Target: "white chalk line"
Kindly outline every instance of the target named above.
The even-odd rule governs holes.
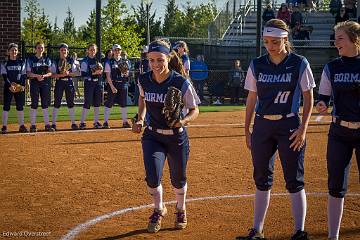
[[[78,225],[61,238],[61,240],[71,240],[75,238],[79,233],[84,231],[88,228],[98,223],[103,221],[126,213],[154,207],[154,204],[149,204],[147,205],[143,205],[132,207],[125,208],[96,217],[83,223]],[[186,199],[186,203],[198,201],[215,200],[227,199],[240,198],[250,198],[255,196],[255,194],[240,194],[236,195],[211,196]],[[305,194],[308,196],[328,196],[328,193],[318,192],[313,192]],[[271,193],[271,196],[288,196],[290,193]],[[360,197],[360,193],[347,193],[346,196],[351,196]],[[167,201],[169,202],[164,202],[164,204],[175,204],[177,201]]]
[[[13,133],[1,135],[0,136],[8,137],[15,136],[31,136],[47,134],[51,135],[57,134],[55,135],[62,134],[73,134],[88,133],[112,131],[129,131],[130,133],[131,129],[129,128],[125,128],[115,127],[117,128],[103,129],[94,129],[74,130],[66,129],[53,132],[39,131],[41,132],[31,133]],[[243,123],[214,123],[210,124],[192,124],[186,127],[191,128],[214,127],[243,127],[246,125]],[[308,122],[317,124],[322,123],[329,123],[332,121],[321,121],[322,117],[323,116],[318,116],[315,120],[311,120]],[[320,117],[320,121],[316,119]]]

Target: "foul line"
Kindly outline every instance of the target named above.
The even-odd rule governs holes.
[[[1,135],[5,137],[18,136],[20,135],[25,136],[32,136],[46,134],[52,135],[63,134],[72,134],[97,132],[116,131],[127,131],[131,132],[131,128],[127,128],[115,127],[116,128],[104,129],[92,129],[90,128],[82,130],[61,129],[61,130],[53,132],[39,131],[41,132],[31,133],[12,133]],[[240,126],[238,127],[243,127],[246,125],[243,123],[214,123],[210,124],[196,124],[187,126],[187,127],[192,128],[213,127],[233,127]],[[324,124],[332,122],[330,121],[319,121],[315,120],[310,120],[309,123]]]
[[[154,204],[147,204],[149,205],[144,205],[126,208],[122,209],[102,215],[87,221],[84,223],[78,225],[74,228],[69,231],[66,235],[61,238],[61,240],[70,240],[75,238],[79,233],[96,224],[103,221],[111,218],[117,216],[130,212],[136,211],[148,208],[153,208]],[[209,200],[234,199],[232,198],[250,198],[255,196],[255,194],[241,194],[239,195],[234,195],[212,196],[202,197],[187,199],[186,202],[204,201]],[[311,193],[306,193],[307,196],[328,196],[328,193],[316,192]],[[271,193],[271,196],[288,196],[288,193]],[[347,193],[346,196],[351,196],[360,197],[360,193]],[[164,202],[164,204],[175,204],[177,201],[167,201],[169,202]]]

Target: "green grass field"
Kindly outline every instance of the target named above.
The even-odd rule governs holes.
[[[244,109],[244,106],[200,106],[200,112],[215,112],[234,111]],[[58,122],[63,121],[69,121],[69,117],[68,110],[66,106],[62,106],[59,111],[57,120]],[[9,113],[8,124],[17,123],[17,114],[15,106],[12,106]],[[119,106],[113,106],[111,114],[110,119],[121,119],[121,114]],[[130,118],[134,116],[137,111],[137,106],[128,106],[128,117]],[[75,118],[77,121],[80,120],[81,110],[82,112],[82,106],[75,106]],[[24,116],[25,124],[28,124],[30,122],[29,117],[29,107],[25,106],[24,112]],[[37,122],[43,122],[42,115],[42,110],[39,106],[37,113]],[[87,119],[93,119],[93,109],[92,107],[88,113]],[[100,112],[100,120],[103,120],[103,107],[101,107]],[[51,119],[52,107],[49,110],[50,119]],[[0,105],[0,106],[2,110],[2,105]]]

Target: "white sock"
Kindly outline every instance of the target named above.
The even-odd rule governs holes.
[[[44,108],[46,109],[42,109],[43,113],[44,124],[47,125],[49,125],[49,119],[48,108]]]
[[[36,125],[36,121],[37,109],[30,108],[30,121],[31,125]]]
[[[121,112],[122,120],[123,122],[127,122],[127,108],[125,107],[121,107]]]
[[[105,106],[104,109],[104,122],[108,122],[111,111],[111,108],[109,108]]]
[[[19,126],[25,125],[24,124],[24,111],[17,111],[18,121]]]
[[[94,107],[94,123],[95,123],[99,122],[99,118],[100,108],[98,107]]]
[[[336,198],[330,195],[328,197],[328,237],[338,239],[339,237],[339,233],[342,216],[344,203],[344,198]]]
[[[7,126],[8,115],[8,111],[3,111],[2,114],[2,124],[3,126]]]
[[[263,230],[264,223],[267,210],[269,205],[270,199],[270,190],[266,191],[261,191],[257,189],[256,188],[255,199],[254,218],[254,226],[253,226],[258,232],[262,232]]]
[[[68,108],[70,119],[72,124],[75,124],[75,109],[73,106],[72,108]]]
[[[60,108],[55,108],[54,106],[52,114],[52,124],[56,125],[57,116],[59,109]]]
[[[298,230],[304,231],[304,227],[306,215],[307,206],[305,190],[303,188],[301,191],[294,193],[292,193],[290,194],[292,203],[292,213],[294,218],[295,224],[295,232]]]
[[[86,108],[84,108],[83,107],[82,112],[80,123],[84,123],[88,112],[90,110]]]
[[[185,210],[186,209],[185,204],[187,189],[187,184],[186,182],[185,186],[180,189],[174,188],[174,191],[176,196],[177,206],[176,204],[177,209],[181,210]]]
[[[148,190],[151,195],[152,195],[155,207],[156,208],[160,210],[164,209],[163,208],[163,189],[161,183],[159,186],[155,188],[150,188],[148,185]]]

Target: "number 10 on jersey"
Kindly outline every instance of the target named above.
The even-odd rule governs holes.
[[[290,94],[290,91],[279,91],[274,101],[275,104],[282,103],[286,103]]]

